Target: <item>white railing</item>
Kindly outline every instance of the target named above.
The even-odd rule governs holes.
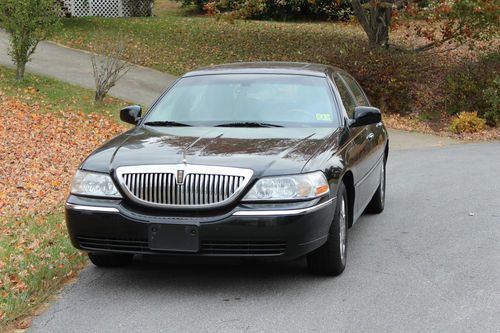
[[[72,17],[90,16],[119,17],[134,16],[152,16],[152,10],[153,0],[64,0],[64,5]]]

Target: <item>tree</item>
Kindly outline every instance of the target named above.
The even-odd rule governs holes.
[[[351,0],[352,7],[357,18],[367,36],[371,47],[379,46],[388,47],[389,43],[389,32],[392,20],[393,3],[389,1],[384,2],[376,0],[371,0],[366,4],[362,5],[359,0]]]
[[[114,40],[109,40],[99,43],[96,52],[98,53],[91,55],[91,60],[96,90],[95,97],[95,103],[102,103],[109,90],[129,71],[132,66],[131,63],[121,60],[124,56],[126,45],[124,38],[120,36],[115,36]]]
[[[53,0],[0,0],[0,24],[9,34],[9,54],[17,67],[16,78],[18,81],[24,79],[25,68],[40,41],[47,39],[58,26],[60,22],[58,15],[57,6]]]
[[[354,12],[368,38],[371,47],[390,47],[389,34],[392,21],[394,10],[403,10],[410,15],[416,15],[425,18],[424,24],[420,25],[416,31],[417,35],[427,38],[430,43],[413,49],[417,51],[424,51],[452,40],[461,43],[472,43],[497,38],[500,30],[500,6],[497,2],[490,0],[432,0],[422,7],[418,7],[418,1],[400,0],[370,0],[363,2],[359,0],[351,0]]]

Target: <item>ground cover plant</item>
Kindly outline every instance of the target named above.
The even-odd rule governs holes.
[[[85,258],[72,247],[67,236],[63,213],[63,203],[68,191],[72,176],[82,159],[98,145],[125,129],[108,114],[111,110],[115,111],[125,103],[109,98],[106,105],[99,108],[93,107],[93,91],[72,86],[53,80],[28,74],[24,83],[15,83],[15,71],[0,66],[0,107],[2,111],[0,154],[2,165],[0,172],[0,332],[11,327],[24,328],[29,326],[29,313],[60,287],[62,282],[72,278],[86,262]]]

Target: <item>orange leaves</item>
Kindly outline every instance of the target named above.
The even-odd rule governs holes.
[[[29,105],[15,98],[8,97],[0,93],[0,107],[3,111],[3,118],[0,127],[1,138],[0,143],[0,158],[2,165],[0,172],[0,216],[12,216],[16,217],[50,212],[65,199],[74,172],[86,155],[103,143],[124,129],[104,116],[93,114],[84,114],[66,110],[62,112],[43,113],[43,107],[37,104]]]
[[[26,317],[28,318],[25,318],[19,322],[17,323],[16,328],[23,330],[24,330],[28,328],[32,325],[32,318],[30,317]]]
[[[27,287],[26,285],[20,278],[17,274],[12,274],[8,276],[9,280],[9,281],[12,288],[18,291],[21,291],[26,289]]]
[[[442,3],[435,9],[438,11],[444,14],[448,14],[450,13],[452,9],[448,3]]]

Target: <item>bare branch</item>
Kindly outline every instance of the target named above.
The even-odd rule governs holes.
[[[91,55],[91,60],[96,90],[95,97],[95,101],[99,103],[102,102],[104,98],[112,87],[129,71],[132,66],[133,65],[120,59],[124,58],[126,48],[123,40],[118,39],[116,40],[108,41],[101,43],[97,54]]]

